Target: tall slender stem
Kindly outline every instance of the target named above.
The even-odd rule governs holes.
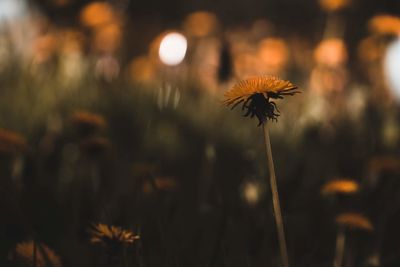
[[[273,160],[271,145],[267,122],[264,122],[263,127],[264,136],[265,140],[265,145],[267,157],[269,173],[270,175],[270,185],[272,193],[273,207],[274,211],[279,243],[280,249],[281,259],[283,267],[289,267],[289,262],[287,249],[284,228],[282,216],[281,211],[278,191],[276,178]]]
[[[37,266],[37,247],[36,240],[33,240],[33,259],[32,266],[35,267]]]
[[[334,263],[334,267],[342,267],[344,254],[345,246],[345,234],[343,229],[339,229],[336,242],[336,253]]]

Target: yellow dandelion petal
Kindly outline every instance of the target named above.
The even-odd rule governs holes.
[[[16,261],[17,263],[22,264],[29,266],[33,266],[33,262],[34,260],[33,255],[35,249],[36,257],[36,267],[47,267],[49,262],[53,267],[62,267],[61,261],[58,255],[51,249],[43,243],[36,243],[36,244],[32,241],[25,241],[27,242],[18,243],[14,251],[10,253],[9,258]]]
[[[369,219],[363,215],[359,213],[351,212],[347,213],[343,213],[338,215],[335,220],[338,225],[349,228],[354,229],[369,231],[371,231],[370,232],[374,230],[373,226]]]
[[[122,229],[121,227],[111,225],[111,226],[103,224],[94,224],[91,230],[89,231],[91,235],[91,240],[90,238],[91,243],[99,243],[107,246],[108,245],[112,246],[112,245],[129,243],[133,243],[135,239],[135,235],[131,231]]]
[[[326,195],[338,193],[347,194],[351,194],[355,193],[359,191],[359,184],[353,180],[347,179],[337,179],[328,182],[322,187],[321,192],[324,195]]]
[[[288,81],[279,79],[279,78],[271,76],[266,76],[262,77],[255,77],[240,81],[224,94],[224,99],[222,103],[233,108],[242,103],[242,109],[246,109],[244,116],[248,116],[252,117],[256,116],[259,120],[259,126],[267,120],[276,120],[279,115],[279,112],[275,103],[269,99],[282,99],[286,96],[291,96],[300,92],[297,86]]]

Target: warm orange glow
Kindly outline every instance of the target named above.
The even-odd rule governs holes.
[[[261,41],[258,46],[258,57],[261,61],[259,66],[262,67],[266,74],[278,74],[284,67],[288,61],[289,55],[289,51],[287,46],[283,39],[276,38],[266,38]]]
[[[321,7],[322,8],[327,11],[334,11],[347,7],[351,4],[351,0],[319,0]]]
[[[130,63],[129,70],[129,79],[133,82],[150,82],[155,78],[156,72],[156,67],[153,61],[152,61],[146,56],[141,56],[137,58],[136,58]]]
[[[347,194],[351,194],[355,193],[359,191],[359,184],[356,182],[352,180],[346,179],[336,179],[338,180],[333,180],[328,182],[322,187],[321,192],[322,194],[327,195],[338,193]]]
[[[315,60],[320,64],[328,66],[333,67],[346,63],[348,58],[346,45],[342,39],[333,38],[331,39],[326,39],[321,42],[317,47],[314,53]]]
[[[380,59],[381,61],[383,54],[384,56],[385,49],[385,45],[380,42],[376,36],[369,36],[361,41],[358,47],[358,55],[360,59],[364,62],[373,63],[377,63]]]
[[[85,111],[76,111],[72,114],[71,118],[71,122],[76,126],[78,127],[82,127],[101,128],[105,128],[107,124],[103,117],[100,115]]]
[[[373,17],[369,22],[368,25],[370,30],[375,33],[382,34],[387,34],[400,35],[400,17],[388,15],[381,15]]]
[[[120,25],[116,23],[112,23],[99,27],[95,30],[94,37],[94,45],[96,50],[100,52],[110,53],[115,51],[120,45],[122,36],[122,31]]]
[[[341,226],[349,228],[354,229],[369,231],[373,231],[373,226],[369,219],[363,215],[362,214],[350,212],[351,213],[345,213],[339,214],[336,218],[336,223]]]
[[[185,33],[186,32],[191,36],[199,37],[203,37],[211,34],[216,31],[216,30],[218,26],[218,21],[216,15],[209,12],[199,11],[191,14],[186,17],[184,24]]]
[[[105,2],[92,2],[84,7],[82,10],[80,15],[81,23],[86,26],[90,27],[94,27],[110,23],[115,20],[115,15],[113,10],[111,6]]]
[[[83,48],[84,38],[84,36],[82,32],[75,30],[72,29],[70,30],[61,31],[60,33],[61,51],[66,54],[70,53],[81,52]]]

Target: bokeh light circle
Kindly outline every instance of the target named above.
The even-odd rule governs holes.
[[[397,40],[391,43],[387,49],[384,62],[384,71],[387,81],[392,92],[396,98],[397,101],[400,101],[400,78],[399,74],[400,66],[400,38],[397,39]]]
[[[174,66],[180,64],[183,60],[186,54],[187,48],[187,40],[181,33],[173,32],[166,35],[162,40],[160,44],[159,51],[159,55],[160,59],[163,63],[167,65]]]

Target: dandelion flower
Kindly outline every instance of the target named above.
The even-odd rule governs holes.
[[[106,127],[106,122],[102,116],[97,114],[85,111],[77,111],[72,114],[71,119],[72,124],[75,125],[77,129],[81,132],[85,134],[91,133],[99,129],[102,129]]]
[[[372,18],[368,23],[368,24],[370,31],[378,34],[389,35],[399,35],[400,33],[400,17],[389,15],[377,15]]]
[[[359,191],[359,184],[356,182],[352,180],[348,179],[338,179],[327,182],[322,188],[320,192],[324,195],[328,195],[338,193],[346,194],[350,194],[355,193]]]
[[[369,232],[373,231],[373,226],[369,219],[363,215],[359,213],[351,212],[347,213],[345,213],[339,214],[336,218],[336,223],[341,226],[349,228],[354,229],[369,231]]]
[[[267,76],[263,77],[255,77],[240,81],[231,89],[224,94],[225,98],[222,103],[233,108],[242,103],[242,110],[246,110],[245,117],[250,116],[251,118],[255,116],[259,119],[259,126],[269,119],[276,121],[279,115],[279,111],[275,102],[269,100],[272,99],[282,99],[286,96],[290,95],[291,96],[300,92],[296,89],[299,88],[288,81],[282,80],[272,76]]]
[[[342,9],[349,6],[351,3],[351,1],[349,0],[319,0],[319,2],[321,6],[324,10],[332,12],[335,11]]]
[[[36,244],[36,246],[32,240],[24,242],[17,244],[15,250],[11,252],[9,258],[16,261],[20,264],[23,264],[29,266],[46,267],[50,264],[54,267],[62,267],[61,261],[58,255],[51,249],[42,243]],[[34,265],[34,249],[35,253],[36,261]]]
[[[95,244],[101,244],[107,246],[116,246],[126,244],[130,244],[134,243],[134,241],[139,239],[140,237],[129,230],[125,230],[119,227],[102,224],[94,224],[90,231],[91,237],[90,241]]]

